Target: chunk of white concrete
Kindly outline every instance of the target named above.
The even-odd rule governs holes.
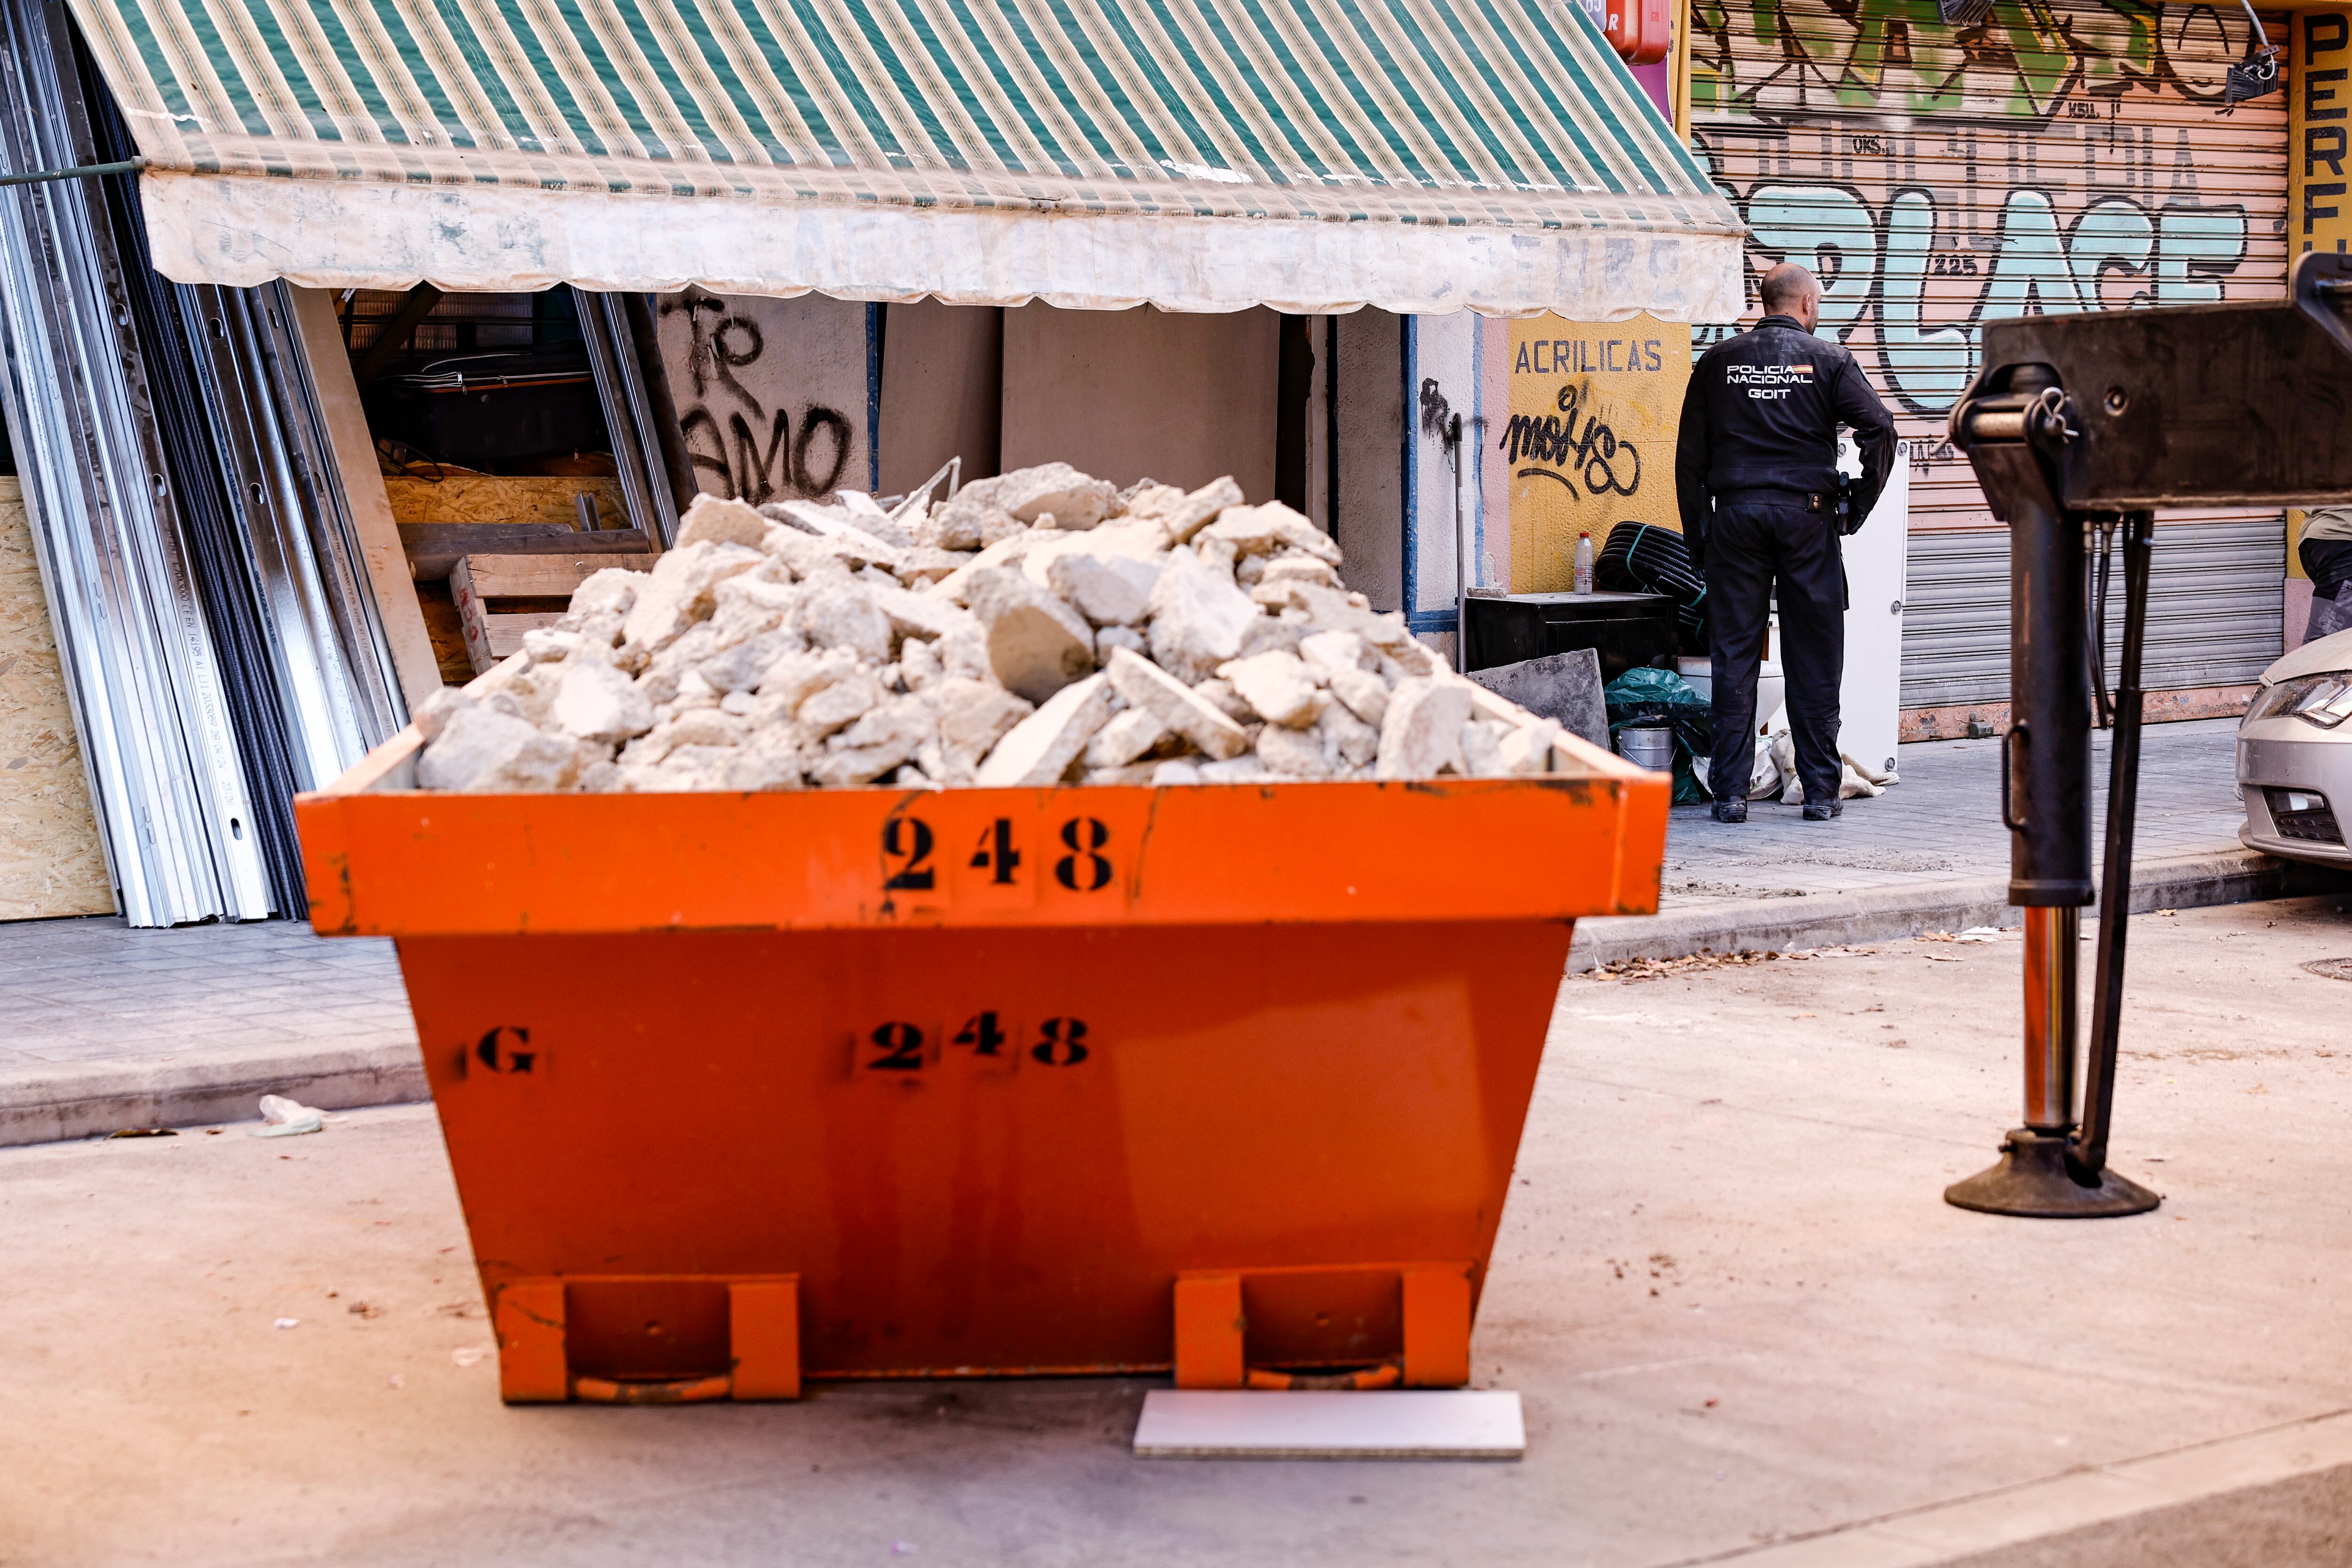
[[[446,712],[437,736],[418,758],[417,775],[421,788],[475,793],[563,791],[573,787],[583,764],[579,748],[570,739],[541,731],[520,718],[493,711],[476,703]]]
[[[1344,704],[1335,701],[1327,706],[1317,721],[1317,731],[1322,736],[1327,752],[1350,769],[1369,767],[1376,759],[1380,742],[1380,728],[1358,717]],[[1356,670],[1356,675],[1378,686],[1377,678]]]
[[[884,701],[887,695],[876,677],[862,667],[812,693],[799,706],[794,714],[804,738],[824,737],[857,721]]]
[[[1174,493],[1173,486],[1160,486],[1139,494],[1129,502],[1129,516],[1139,519],[1148,518],[1164,526],[1171,544],[1183,544],[1224,510],[1243,504],[1246,498],[1236,481],[1229,475],[1189,494]]]
[[[1350,667],[1325,671],[1328,688],[1338,701],[1366,724],[1376,727],[1382,722],[1389,700],[1389,688],[1380,676],[1365,669]]]
[[[807,592],[797,614],[797,627],[812,647],[846,648],[863,659],[878,665],[889,659],[894,627],[890,617],[876,601],[877,589],[857,580],[818,581],[804,585]],[[888,591],[900,594],[906,590],[894,588]]]
[[[977,771],[974,782],[983,787],[1046,786],[1057,782],[1114,713],[1114,693],[1108,676],[1098,673],[1061,688],[1001,740]]]
[[[1269,554],[1287,548],[1298,550],[1336,566],[1342,557],[1339,546],[1307,518],[1279,500],[1255,507],[1229,506],[1202,531],[1203,539],[1232,544],[1240,554]]]
[[[979,483],[992,486],[986,500],[1024,523],[1033,523],[1050,512],[1056,528],[1066,531],[1089,530],[1108,517],[1117,503],[1117,487],[1084,474],[1066,463],[1055,462],[1014,471]]]
[[[1144,620],[1161,568],[1152,561],[1128,556],[1065,552],[1055,554],[1046,568],[1049,588],[1096,626],[1132,626]]]
[[[1381,729],[1376,774],[1382,779],[1423,779],[1436,776],[1442,768],[1459,762],[1458,743],[1461,731],[1473,714],[1472,692],[1464,686],[1442,684],[1423,677],[1405,680],[1391,694]]]
[[[765,558],[760,552],[736,544],[707,541],[666,552],[639,587],[622,627],[625,642],[649,654],[666,647],[695,624],[708,617],[714,608],[713,593],[719,583],[761,564]]]
[[[936,716],[940,738],[944,747],[968,771],[975,767],[1010,731],[1035,710],[1032,703],[992,682],[946,675],[927,691]]]
[[[1159,716],[1141,707],[1131,707],[1111,719],[1090,742],[1084,756],[1090,769],[1122,768],[1145,756],[1171,732]]]
[[[752,506],[739,500],[724,499],[708,494],[698,494],[678,521],[675,547],[681,548],[705,541],[759,548],[771,522]]]
[[[1258,716],[1275,726],[1301,727],[1312,724],[1327,700],[1317,681],[1315,669],[1293,653],[1269,652],[1220,665],[1216,677],[1228,682]]]
[[[655,721],[652,704],[628,676],[608,665],[582,662],[567,665],[551,704],[550,716],[557,726],[574,738],[617,743],[650,731]]]
[[[1255,749],[1256,755],[1267,771],[1293,778],[1328,778],[1333,771],[1333,758],[1327,750],[1323,735],[1316,729],[1297,730],[1269,723],[1259,734]]]
[[[1122,647],[1112,652],[1108,669],[1109,680],[1134,710],[1149,713],[1168,730],[1181,736],[1212,759],[1231,758],[1249,749],[1249,737],[1242,726],[1202,697],[1147,659]]]
[[[1233,583],[1226,574],[1181,550],[1170,556],[1151,593],[1150,638],[1153,658],[1160,667],[1188,685],[1209,678],[1218,666],[1241,655],[1244,635],[1258,617],[1256,606]]]
[[[1124,647],[1141,656],[1148,656],[1150,644],[1145,634],[1132,626],[1114,626],[1097,628],[1096,644],[1098,661],[1107,665],[1113,649]]]
[[[823,753],[806,755],[807,776],[821,787],[839,788],[871,783],[896,770],[936,734],[936,720],[929,704],[919,696],[910,694],[889,699],[864,714],[853,726],[832,737]]]
[[[1509,771],[1503,758],[1501,745],[1511,727],[1496,721],[1475,720],[1464,725],[1458,738],[1462,771],[1470,777],[1491,778],[1507,776]]]
[[[966,585],[966,598],[985,634],[990,665],[1001,685],[1033,702],[1042,702],[1094,669],[1096,663],[1092,628],[1084,618],[1053,594],[1036,588],[1022,573],[1003,568],[988,568],[976,573]]]
[[[593,616],[615,615],[625,617],[632,607],[640,588],[649,580],[649,573],[609,567],[592,573],[574,591],[568,605],[568,616],[577,621]]]

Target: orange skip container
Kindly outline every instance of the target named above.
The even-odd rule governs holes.
[[[1175,1371],[1181,1386],[1457,1385],[1467,1380],[1469,1332],[1576,916],[1655,910],[1670,781],[1571,740],[1543,778],[1421,783],[645,795],[451,795],[411,790],[412,731],[297,807],[318,931],[394,938],[499,1343],[507,1400],[793,1397],[804,1378]]]

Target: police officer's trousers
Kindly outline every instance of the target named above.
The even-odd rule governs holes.
[[[1715,511],[1706,544],[1706,600],[1712,673],[1713,742],[1709,781],[1718,799],[1744,799],[1758,739],[1757,681],[1768,634],[1768,615],[1777,584],[1782,670],[1798,770],[1808,804],[1835,801],[1842,773],[1837,746],[1846,593],[1839,538],[1831,514],[1808,510],[1800,498],[1782,503],[1749,497],[1731,498]]]

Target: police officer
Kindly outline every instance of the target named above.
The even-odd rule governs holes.
[[[1675,468],[1684,538],[1706,576],[1712,675],[1713,742],[1709,777],[1718,822],[1745,822],[1757,734],[1756,689],[1768,632],[1768,608],[1777,587],[1787,700],[1808,822],[1840,815],[1839,697],[1843,668],[1845,587],[1841,553],[1835,430],[1843,423],[1854,430],[1864,469],[1848,500],[1856,526],[1874,504],[1892,467],[1894,423],[1849,352],[1811,333],[1819,319],[1822,285],[1801,266],[1787,262],[1771,268],[1759,286],[1765,315],[1755,328],[1708,349],[1695,365],[1682,410]]]

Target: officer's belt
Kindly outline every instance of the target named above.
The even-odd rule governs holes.
[[[1714,492],[1717,506],[1737,505],[1745,502],[1792,506],[1806,510],[1819,512],[1827,510],[1832,493],[1776,487],[1744,487],[1740,489]]]

